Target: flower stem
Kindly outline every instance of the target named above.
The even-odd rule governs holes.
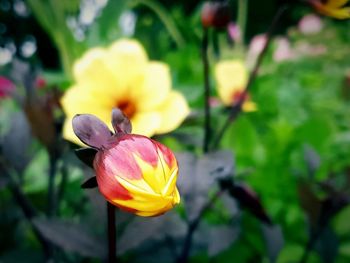
[[[276,28],[283,14],[287,10],[287,6],[281,6],[274,17],[272,22],[266,35],[266,40],[262,50],[258,57],[254,67],[250,75],[244,91],[242,96],[241,96],[239,101],[233,105],[232,105],[230,113],[222,127],[219,131],[217,136],[213,144],[213,148],[216,148],[219,144],[221,140],[227,129],[232,121],[234,121],[242,109],[242,105],[246,96],[245,96],[251,87],[257,75],[259,69],[269,47],[272,39],[272,35]]]
[[[60,202],[64,199],[64,196],[67,184],[68,178],[68,173],[67,168],[65,164],[63,164],[63,166],[61,168],[61,180],[58,191],[57,198],[57,208],[61,207],[60,206]],[[57,214],[59,211],[58,209]]]
[[[209,72],[208,48],[208,29],[204,28],[202,43],[202,58],[204,77],[204,111],[205,115],[204,124],[204,132],[203,151],[204,153],[208,152],[209,148],[211,134],[210,115],[210,106],[209,102],[210,96]]]
[[[246,30],[247,15],[248,7],[248,0],[238,0],[237,17],[237,24],[238,24],[241,36],[240,39],[240,43],[238,44],[244,45],[244,42]]]
[[[116,223],[115,208],[111,203],[107,202],[107,206],[108,228],[107,230],[108,234],[108,263],[115,263],[117,262],[116,251]]]
[[[308,259],[309,255],[313,248],[316,242],[317,242],[323,231],[325,226],[319,226],[318,230],[313,230],[305,247],[304,251],[300,260],[299,263],[306,263]]]
[[[50,217],[54,215],[56,211],[56,200],[55,181],[56,172],[57,164],[57,159],[55,154],[51,153],[49,153],[49,158],[50,160],[49,165],[49,169],[48,188],[48,202],[47,213],[48,217]]]

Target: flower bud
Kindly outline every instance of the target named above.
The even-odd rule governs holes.
[[[110,148],[97,153],[93,164],[96,174],[99,189],[103,196],[110,202],[122,209],[136,214],[142,216],[153,216],[161,214],[170,209],[180,201],[179,193],[176,187],[176,183],[178,172],[178,167],[177,162],[172,152],[165,146],[144,136],[138,135],[125,134],[115,139]]]
[[[96,179],[99,190],[106,200],[123,210],[142,216],[156,216],[164,213],[180,202],[180,196],[176,187],[176,183],[178,174],[178,165],[174,155],[168,148],[160,143],[142,135],[130,134],[131,130],[131,123],[120,110],[114,109],[112,115],[112,125],[115,131],[115,135],[111,133],[106,125],[93,115],[84,114],[76,116],[73,120],[73,128],[75,133],[82,142],[94,148],[95,151],[90,152],[93,158],[92,165],[96,173]],[[95,186],[95,178],[91,178],[83,184],[83,188],[89,188]],[[80,159],[86,154],[79,154]]]
[[[0,76],[0,99],[3,98],[10,97],[8,96],[12,95],[15,89],[15,86],[13,82],[6,78],[2,76]]]
[[[212,27],[221,29],[226,27],[229,23],[230,21],[230,17],[229,6],[227,2],[205,2],[202,9],[201,16],[202,25],[205,27]]]

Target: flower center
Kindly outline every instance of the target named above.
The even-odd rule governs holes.
[[[119,102],[118,102],[116,106],[130,119],[131,119],[136,112],[136,108],[134,104],[129,100],[123,100]]]
[[[238,103],[239,100],[243,99],[245,101],[249,99],[249,94],[242,91],[237,91],[233,93],[232,98],[232,102],[233,104]]]

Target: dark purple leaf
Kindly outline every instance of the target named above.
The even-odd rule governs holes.
[[[272,223],[271,220],[267,214],[258,197],[255,192],[247,186],[245,185],[236,185],[232,184],[228,189],[229,192],[231,196],[235,198],[243,208],[245,208],[250,212],[257,218],[263,222],[270,225]]]
[[[30,147],[32,139],[31,133],[30,126],[23,112],[20,111],[13,114],[9,124],[10,127],[7,133],[4,135],[2,148],[3,154],[7,161],[22,175],[22,172],[30,162],[32,154],[31,155]]]
[[[187,227],[185,222],[181,219],[177,213],[173,211],[171,211],[161,216],[151,218],[135,217],[133,221],[127,225],[125,230],[118,240],[118,244],[119,249],[116,251],[121,254],[129,251],[137,249],[149,243],[153,252],[154,252],[154,246],[151,245],[155,242],[164,242],[168,238],[175,240],[184,236],[185,236]]]
[[[310,220],[311,226],[315,229],[319,229],[319,228],[327,225],[332,218],[350,203],[350,198],[347,193],[339,192],[334,189],[330,189],[333,191],[327,191],[328,196],[324,198],[318,197],[314,192],[310,183],[304,182],[299,182],[298,189],[299,197],[301,205],[304,210],[308,216]]]
[[[304,158],[305,162],[306,162],[310,177],[313,177],[315,173],[318,169],[320,165],[321,162],[320,157],[316,151],[315,152],[314,148],[309,145],[305,145],[304,148]]]
[[[196,218],[202,207],[208,201],[208,194],[211,188],[216,186],[216,182],[220,179],[233,175],[234,165],[234,159],[231,151],[218,151],[216,152],[212,152],[204,155],[200,158],[191,153],[181,153],[175,154],[179,164],[179,173],[178,184],[179,190],[183,198],[187,215],[189,220]]]
[[[9,183],[9,182],[8,178],[4,178],[2,174],[1,173],[0,182],[0,190],[1,190],[7,187]]]
[[[130,121],[124,114],[120,109],[116,108],[115,107],[112,111],[112,125],[116,134],[121,133],[131,133],[132,129],[132,126]]]
[[[311,224],[313,227],[317,227],[318,223],[319,223],[319,219],[321,212],[322,207],[322,203],[321,201],[312,190],[311,186],[309,183],[305,182],[299,182],[298,187],[298,192],[300,204],[308,216]]]
[[[208,246],[208,252],[209,256],[214,256],[229,248],[238,237],[239,233],[239,227],[227,226],[223,225],[225,226],[214,226],[210,228],[209,234],[207,239],[209,243]]]
[[[87,145],[97,149],[102,149],[104,145],[108,145],[108,140],[111,136],[111,133],[106,124],[99,119],[95,116],[90,114],[81,114],[74,117],[72,121],[73,129],[76,135],[81,141]]]
[[[83,148],[75,150],[75,152],[76,156],[83,162],[90,167],[93,168],[93,161],[97,152],[97,150],[93,148]]]
[[[211,257],[215,256],[224,251],[228,249],[237,239],[241,231],[239,224],[229,225],[225,225],[209,224],[203,220],[193,235],[193,240],[191,250],[191,256],[199,253],[203,253],[203,251],[207,251],[208,255]]]
[[[328,224],[329,221],[338,213],[350,203],[350,199],[348,195],[343,193],[338,193],[336,194],[328,197],[321,202],[321,212],[319,220],[319,224],[324,225]]]
[[[106,257],[107,253],[104,243],[97,239],[87,232],[86,228],[80,224],[57,220],[59,219],[48,219],[36,218],[32,221],[34,225],[37,229],[47,240],[60,247],[67,251],[75,252],[83,256],[89,257],[93,257],[103,259]]]
[[[85,189],[89,189],[98,187],[98,185],[97,180],[95,175],[94,177],[92,177],[85,181],[81,186],[81,188]]]
[[[323,260],[323,262],[337,262],[336,259],[338,255],[339,245],[339,238],[334,232],[331,227],[327,226],[322,230],[318,239],[315,245],[315,249],[320,255]]]
[[[276,262],[278,256],[280,252],[284,246],[284,238],[281,226],[277,225],[270,226],[268,225],[262,224],[262,226],[261,226],[266,245],[269,259],[270,259],[270,262]]]

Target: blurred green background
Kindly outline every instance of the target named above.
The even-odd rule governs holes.
[[[259,196],[265,212],[271,219],[274,225],[268,226],[238,202],[228,205],[225,198],[219,201],[205,217],[194,241],[190,262],[276,262],[280,263],[307,262],[345,263],[350,261],[350,59],[350,21],[318,16],[309,6],[291,1],[292,5],[279,24],[270,47],[251,89],[251,97],[259,109],[251,113],[242,113],[230,126],[218,148],[234,155],[234,181],[250,186]],[[186,96],[192,111],[191,117],[175,132],[157,138],[176,152],[200,154],[203,116],[203,75],[201,53],[202,26],[200,20],[202,1],[130,0],[47,0],[0,0],[0,74],[15,82],[20,96],[24,96],[23,65],[33,68],[45,84],[39,95],[64,92],[72,83],[71,64],[90,47],[107,45],[121,37],[135,37],[144,45],[151,59],[164,61],[170,65],[174,87]],[[78,162],[70,145],[66,144],[57,166],[56,184],[59,193],[64,177],[64,193],[57,205],[54,220],[34,223],[55,246],[54,253],[56,262],[100,262],[103,257],[104,220],[97,194],[79,189],[85,174],[91,173]],[[50,167],[50,155],[41,140],[30,134],[29,127],[20,122],[22,104],[14,99],[0,99],[0,114],[1,158],[8,159],[13,166],[10,170],[24,193],[42,216],[46,208],[47,174]],[[0,183],[0,262],[40,262],[44,260],[43,253],[29,223],[25,220],[2,169]],[[120,250],[121,262],[174,262],[171,250],[177,252],[184,238],[173,233],[168,233],[174,242],[168,250],[161,250],[162,246],[170,247],[158,220],[151,220],[153,232],[144,231],[148,226],[146,221],[139,222],[132,215],[117,214],[118,238],[130,246]],[[222,59],[239,58],[252,65],[256,54],[251,44],[255,36],[266,32],[276,11],[285,2],[249,0],[243,44],[229,42],[226,30],[211,32],[209,54],[212,74],[214,64]],[[176,211],[171,226],[182,234],[186,226],[186,201]],[[214,127],[220,126],[227,117],[227,109],[218,105],[212,109]],[[54,112],[56,129],[60,131],[63,115],[59,110]],[[232,21],[236,21],[238,1],[232,0],[230,6]],[[302,28],[301,20],[311,15],[311,32]],[[214,78],[211,73],[212,96],[216,95]],[[181,175],[191,182],[191,173],[185,174]],[[207,198],[215,191],[208,186]],[[306,261],[301,261],[306,250],[308,255]],[[212,243],[202,242],[210,238]],[[28,149],[23,153],[24,144]]]

